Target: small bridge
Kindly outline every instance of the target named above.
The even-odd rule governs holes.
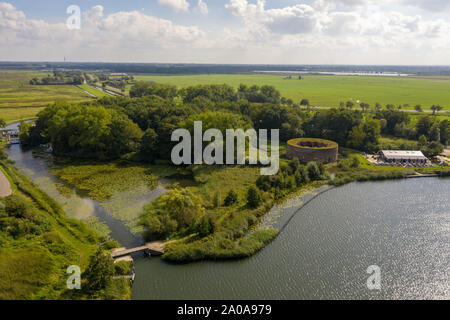
[[[183,238],[164,242],[160,241],[150,242],[142,246],[137,247],[129,249],[117,249],[111,253],[112,258],[115,259],[126,256],[128,256],[131,254],[139,252],[143,252],[149,255],[158,256],[163,255],[165,250],[165,246],[171,243],[191,238],[198,234],[193,234]]]
[[[114,259],[125,256],[135,253],[140,252],[144,252],[148,254],[153,255],[155,256],[164,254],[165,245],[169,243],[169,242],[164,243],[159,241],[155,241],[157,242],[151,242],[141,246],[129,249],[118,250],[111,253],[112,258]]]

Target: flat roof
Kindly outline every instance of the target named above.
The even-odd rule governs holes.
[[[421,151],[403,150],[381,150],[380,152],[382,153],[384,157],[391,159],[423,159],[423,160],[427,159],[423,154]]]

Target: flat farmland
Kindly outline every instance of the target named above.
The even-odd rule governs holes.
[[[311,106],[338,107],[341,101],[358,101],[368,103],[372,106],[377,102],[383,105],[390,104],[398,105],[409,104],[409,109],[414,109],[414,105],[421,104],[423,109],[430,109],[431,105],[438,104],[448,111],[450,107],[450,77],[393,77],[371,76],[339,76],[305,75],[301,81],[294,75],[288,80],[285,75],[243,74],[224,75],[213,74],[209,75],[189,75],[175,76],[153,75],[135,75],[136,80],[151,81],[176,85],[180,87],[201,84],[227,84],[237,87],[241,82],[250,85],[271,85],[276,87],[286,98],[290,98],[297,102],[304,98],[309,99]]]
[[[45,77],[47,73],[32,71],[0,70],[0,117],[8,122],[27,118],[35,116],[40,110],[48,104],[59,100],[63,101],[78,102],[90,100],[92,98],[78,87],[70,85],[29,85],[29,80],[35,77]]]

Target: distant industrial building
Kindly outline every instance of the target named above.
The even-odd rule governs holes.
[[[390,163],[396,163],[400,164],[404,163],[421,164],[425,164],[428,160],[421,151],[398,150],[382,150],[378,153],[381,160]]]

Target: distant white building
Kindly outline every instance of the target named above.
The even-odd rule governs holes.
[[[393,163],[406,163],[404,162],[413,163],[426,163],[428,159],[425,157],[421,151],[398,150],[380,150],[379,153],[380,158],[386,162]]]

